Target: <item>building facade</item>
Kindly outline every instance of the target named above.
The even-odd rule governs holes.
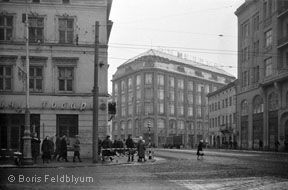
[[[238,18],[238,51],[240,52],[238,58],[238,70],[239,88],[237,94],[237,123],[239,127],[239,140],[241,148],[250,149],[263,149],[268,150],[283,149],[288,140],[288,52],[288,2],[280,0],[248,0],[239,7],[235,13]]]
[[[113,129],[112,133],[114,139],[120,138],[125,139],[130,134],[135,137],[142,135],[147,143],[150,135],[153,143],[157,146],[163,146],[166,142],[166,137],[170,136],[181,135],[182,139],[183,145],[189,146],[197,144],[200,139],[207,139],[208,131],[208,102],[206,95],[210,92],[214,91],[232,81],[234,77],[222,70],[193,61],[154,50],[150,50],[133,58],[119,66],[113,77],[113,99],[117,104],[117,113],[113,121]]]
[[[0,19],[0,102],[0,147],[21,150],[23,145],[22,140],[24,130],[25,110],[25,88],[26,80],[25,74],[26,59],[25,34],[26,9],[28,13],[29,33],[29,46],[30,78],[29,82],[30,90],[30,112],[31,134],[37,133],[41,140],[46,136],[65,135],[72,141],[76,134],[80,136],[82,156],[88,156],[92,154],[92,118],[93,101],[92,92],[94,84],[94,56],[95,22],[99,21],[99,87],[99,132],[100,136],[106,135],[107,119],[107,72],[108,68],[107,57],[107,46],[112,25],[109,17],[112,0],[29,0],[25,1],[13,0],[0,0]]]
[[[237,143],[237,137],[236,118],[235,120],[236,114],[236,85],[237,80],[232,82],[214,92],[212,92],[207,95],[208,99],[209,109],[209,146],[216,148],[234,148]]]

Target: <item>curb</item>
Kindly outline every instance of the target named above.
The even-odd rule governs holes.
[[[4,168],[17,169],[15,168],[20,169],[37,168],[72,168],[89,167],[107,166],[125,165],[138,165],[152,163],[156,162],[158,159],[159,158],[154,158],[154,159],[150,161],[142,162],[141,163],[136,161],[136,162],[123,162],[114,163],[116,162],[108,163],[109,162],[104,163],[103,164],[101,160],[99,163],[87,163],[88,164],[83,163],[80,165],[78,165],[74,163],[75,165],[70,165],[70,164],[66,166],[56,166],[52,164],[54,163],[39,165],[40,164],[35,165],[19,166],[10,164],[4,165],[0,165],[0,169]],[[90,161],[92,162],[92,160]],[[73,162],[71,163],[73,164]]]

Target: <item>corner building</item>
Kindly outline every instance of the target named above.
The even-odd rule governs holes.
[[[148,144],[149,134],[148,122],[150,129],[151,142],[160,147],[166,143],[166,137],[171,136],[178,135],[182,136],[183,145],[190,146],[197,144],[200,139],[208,140],[208,101],[206,95],[210,92],[214,91],[235,79],[232,75],[222,70],[193,61],[182,58],[151,49],[129,60],[118,67],[116,72],[113,76],[113,93],[112,98],[117,104],[117,113],[113,121],[113,125],[112,134],[114,139],[126,139],[130,134],[134,137],[143,136]]]
[[[45,136],[66,135],[72,142],[75,135],[79,135],[81,143],[81,154],[88,157],[92,155],[92,120],[93,96],[92,92],[94,84],[94,56],[95,22],[99,20],[99,108],[99,131],[100,137],[106,136],[107,118],[107,72],[108,68],[107,57],[107,46],[112,25],[109,17],[112,0],[31,0],[25,1],[13,0],[0,0],[0,113],[0,148],[21,150],[23,146],[22,139],[24,131],[25,109],[26,104],[25,93],[25,77],[26,57],[25,48],[26,36],[24,23],[26,10],[28,10],[29,32],[30,88],[30,112],[31,134],[36,133],[42,141]]]
[[[280,142],[279,150],[283,150],[288,139],[288,45],[288,1],[280,0],[246,0],[235,12],[238,18],[238,50],[239,54],[238,59],[238,72],[239,86],[237,94],[237,124],[239,127],[239,140],[241,148],[248,149],[257,149],[262,148],[266,150],[276,150],[275,143]],[[259,147],[259,142],[263,142],[263,147]]]

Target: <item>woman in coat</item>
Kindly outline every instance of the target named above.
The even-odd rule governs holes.
[[[203,154],[204,156],[203,149],[203,140],[200,140],[200,143],[198,144],[197,151],[197,160],[199,160],[199,157],[200,155],[202,160],[203,158]]]
[[[42,154],[43,163],[46,163],[44,162],[48,163],[49,161],[50,159],[51,161],[51,152],[52,150],[51,143],[48,136],[46,136],[46,137],[43,141],[41,148]]]
[[[139,140],[137,145],[138,157],[138,162],[142,162],[142,158],[145,162],[146,161],[145,157],[145,153],[146,149],[145,142],[142,137],[141,135],[139,138]]]

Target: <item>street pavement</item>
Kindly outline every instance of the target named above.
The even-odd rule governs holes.
[[[91,159],[84,159],[82,163],[77,162],[73,163],[71,157],[69,162],[61,162],[53,161],[47,165],[40,162],[32,166],[14,167],[5,166],[0,167],[0,190],[43,190],[64,189],[75,190],[87,190],[91,189],[104,190],[152,190],[156,189],[171,190],[220,190],[288,190],[288,153],[261,152],[232,150],[214,150],[204,149],[205,156],[203,160],[196,160],[196,150],[160,149],[155,149],[155,159],[140,163],[136,162],[127,162],[127,157],[120,157],[116,158],[112,161],[93,163]]]

